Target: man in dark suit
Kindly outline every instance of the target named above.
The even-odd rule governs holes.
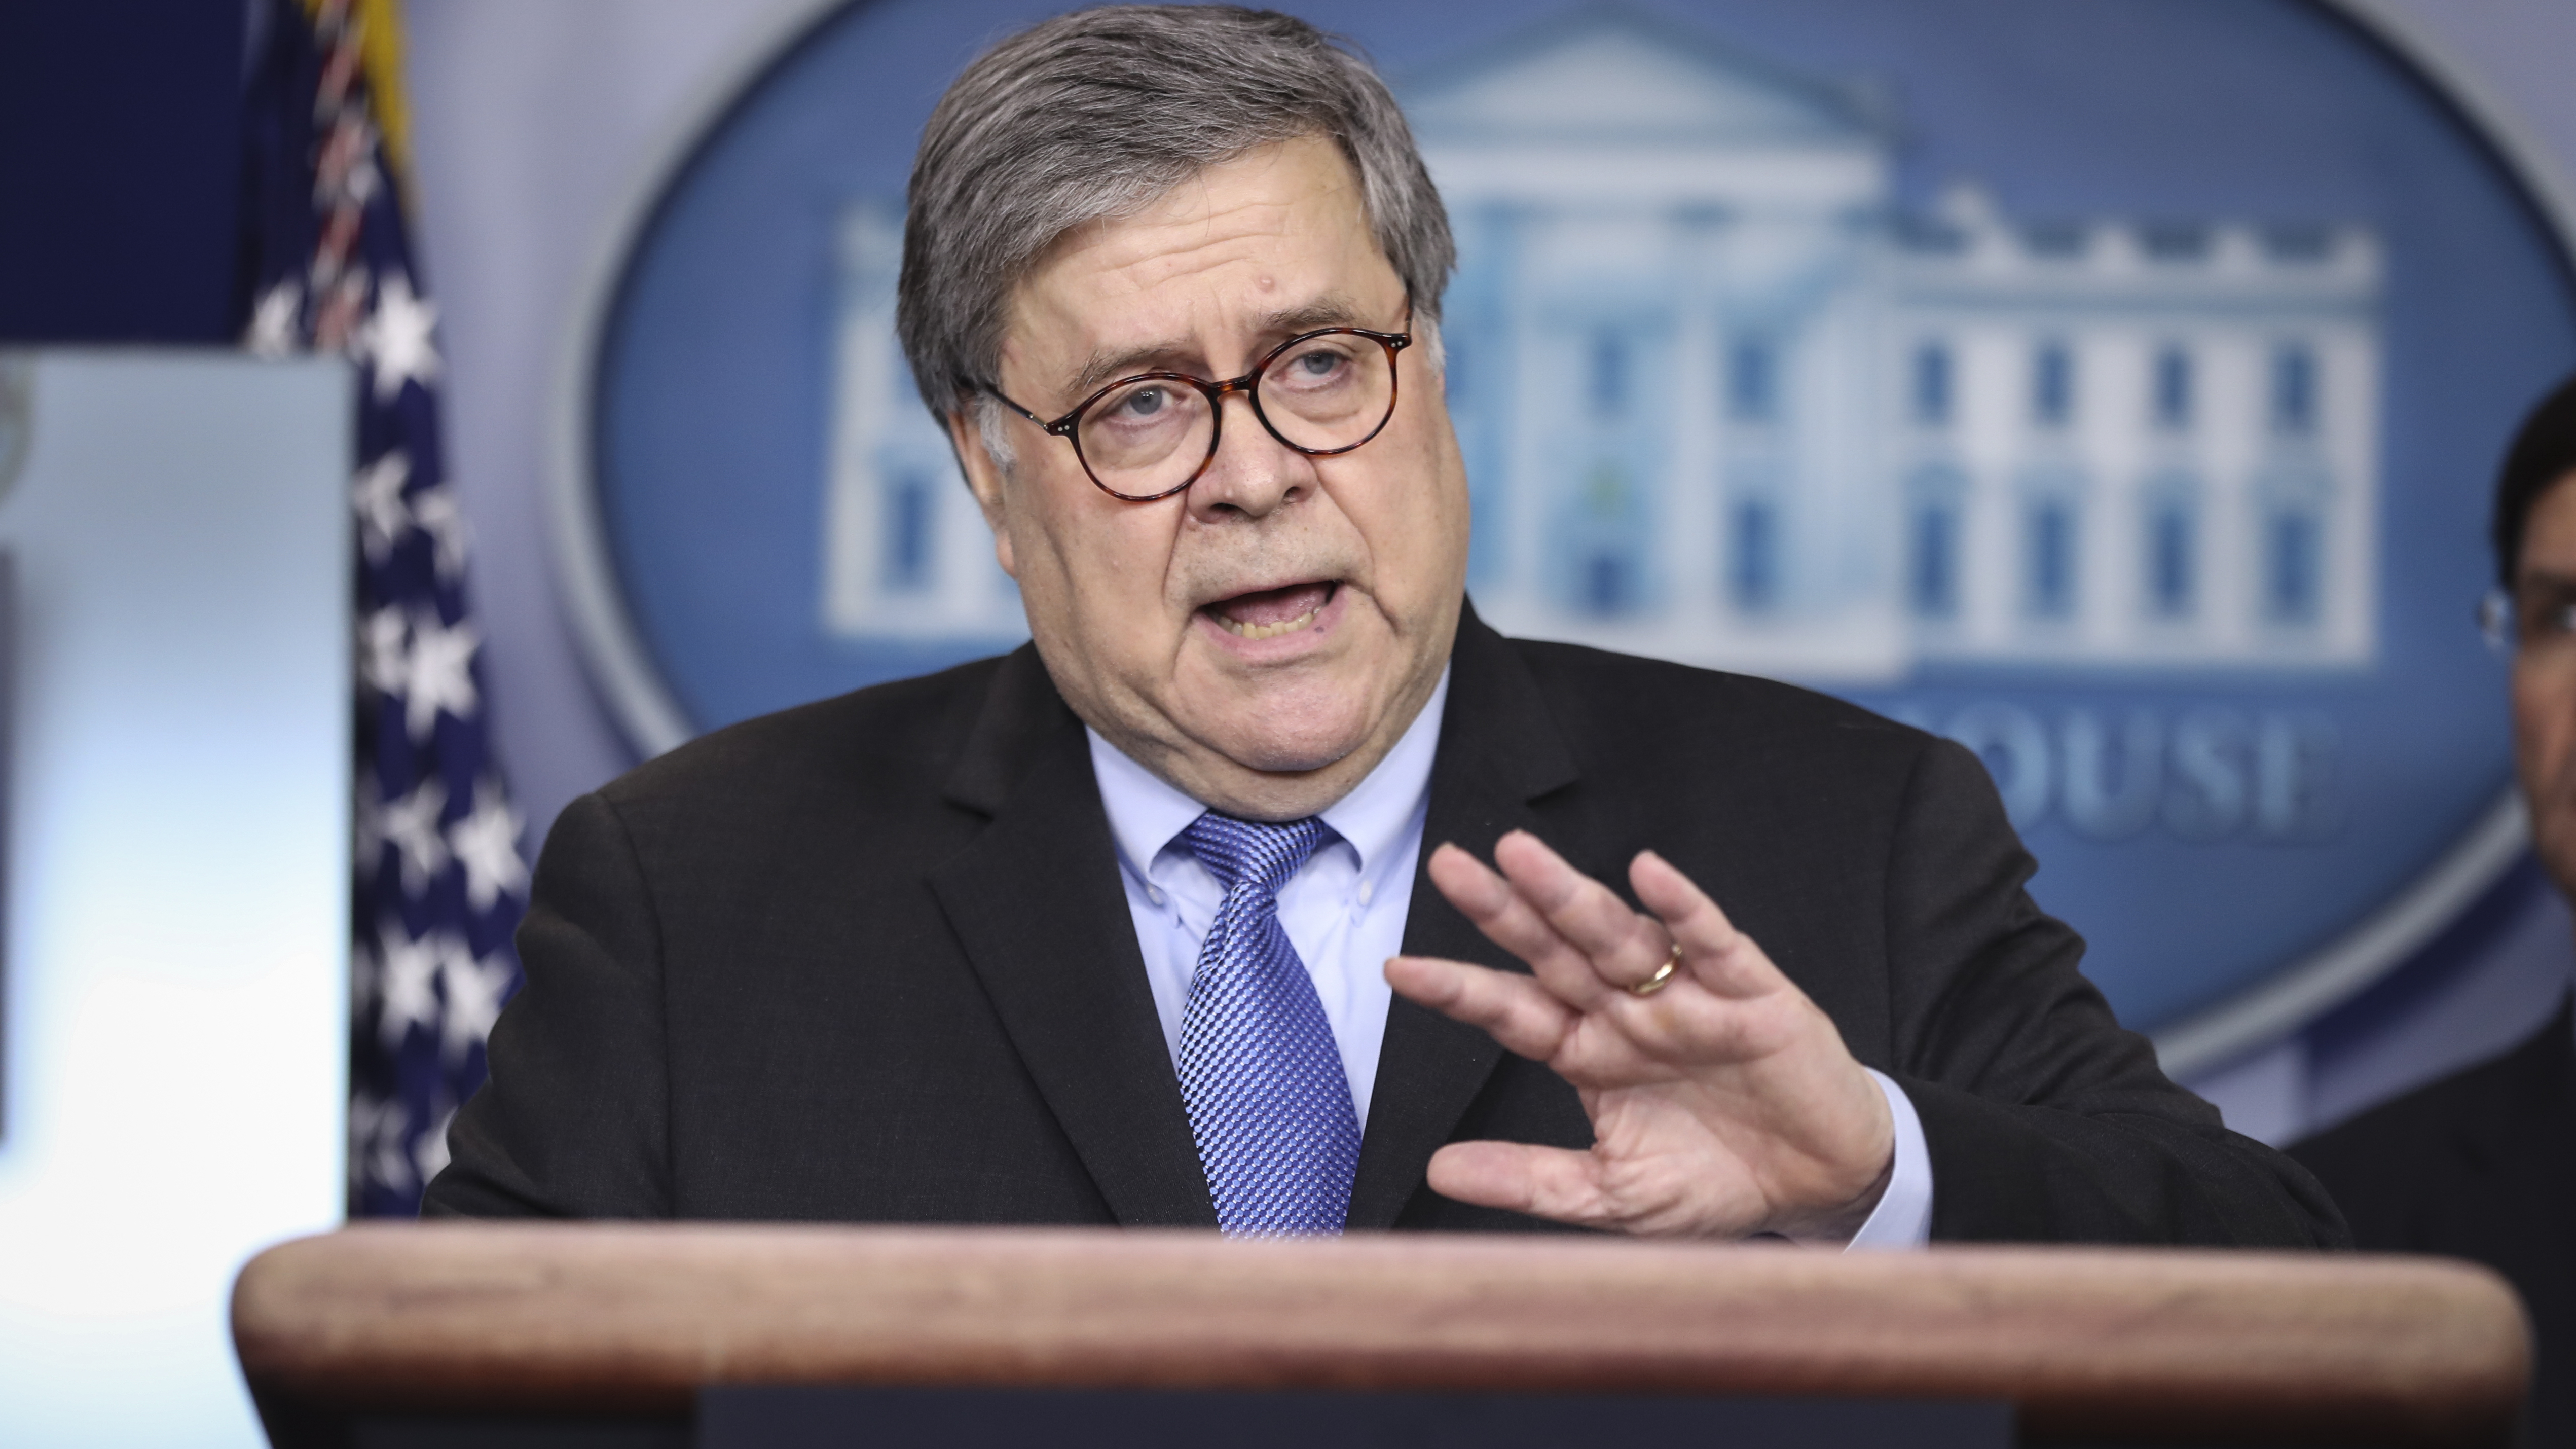
[[[2417,1090],[2290,1149],[2326,1184],[2347,1214],[2357,1243],[2370,1250],[2456,1255],[2486,1263],[2513,1281],[2535,1320],[2536,1352],[2527,1442],[2576,1445],[2576,1014],[2564,1001],[2545,1026],[2507,1054]],[[2500,475],[2493,521],[2500,587],[2488,606],[2489,628],[2512,647],[2512,688],[2517,770],[2537,853],[2561,891],[2576,895],[2576,379],[2540,403],[2519,432]]]
[[[1453,257],[1446,219],[1392,98],[1368,67],[1292,18],[1213,7],[1131,8],[1067,15],[997,45],[954,84],[927,126],[911,189],[899,320],[908,356],[1024,597],[1034,643],[1014,654],[749,722],[676,751],[567,809],[546,845],[521,946],[528,980],[493,1034],[491,1084],[459,1114],[431,1213],[1212,1225],[1243,1232],[1545,1226],[1900,1245],[1937,1237],[2311,1245],[2341,1242],[2340,1220],[2309,1178],[2169,1082],[2076,970],[2081,943],[2022,893],[2030,868],[1977,761],[1956,746],[1789,687],[1495,635],[1465,602],[1469,490],[1442,396],[1437,307]]]

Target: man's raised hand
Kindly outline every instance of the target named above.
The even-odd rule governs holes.
[[[1433,882],[1486,936],[1532,966],[1532,978],[1440,958],[1396,957],[1385,966],[1390,985],[1407,998],[1488,1031],[1507,1049],[1545,1064],[1577,1088],[1597,1139],[1589,1152],[1498,1142],[1451,1143],[1430,1159],[1429,1184],[1450,1198],[1568,1222],[1640,1233],[1734,1237],[1766,1232],[1808,1240],[1847,1240],[1869,1217],[1893,1170],[1894,1123],[1882,1091],[1847,1051],[1834,1025],[1694,883],[1650,851],[1631,862],[1630,884],[1651,915],[1638,912],[1526,832],[1512,832],[1496,845],[1498,872],[1452,844],[1437,848],[1428,866]],[[1642,996],[1629,988],[1649,982],[1679,944],[1678,962],[1666,985]]]

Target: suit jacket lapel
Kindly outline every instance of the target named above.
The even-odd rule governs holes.
[[[930,883],[1032,1077],[1119,1221],[1126,1225],[1216,1226],[1216,1218],[1147,982],[1082,730],[1029,648],[1006,660],[946,787],[951,800],[994,817],[972,846],[931,873]]]
[[[1489,941],[1430,884],[1426,863],[1435,846],[1451,841],[1483,855],[1512,828],[1537,829],[1531,802],[1573,782],[1579,772],[1539,690],[1517,653],[1467,607],[1453,653],[1450,690],[1432,775],[1421,862],[1417,866],[1404,937],[1405,954],[1442,957],[1524,972],[1527,967]],[[1397,997],[1390,1011],[1347,1223],[1353,1229],[1387,1229],[1422,1186],[1428,1157],[1449,1138],[1503,1053],[1491,1036]]]

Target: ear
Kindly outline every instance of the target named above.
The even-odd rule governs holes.
[[[1016,580],[1018,576],[1008,523],[1006,477],[985,446],[971,406],[961,406],[948,413],[946,421],[953,450],[965,480],[995,538],[996,557],[1003,570]]]

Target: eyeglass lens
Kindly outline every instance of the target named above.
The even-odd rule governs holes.
[[[1372,338],[1346,332],[1304,338],[1269,359],[1253,385],[1254,406],[1274,434],[1291,446],[1310,453],[1330,453],[1367,440],[1387,419],[1393,407],[1394,377],[1389,349]],[[1188,382],[1152,377],[1131,381],[1092,402],[1076,428],[1076,441],[1083,461],[1098,482],[1119,495],[1148,496],[1174,490],[1190,481],[1208,457],[1217,419],[1209,396]]]
[[[2526,656],[2548,655],[2554,659],[2567,658],[2576,642],[2576,592],[2563,584],[2546,581],[2511,595],[2501,589],[2491,591],[2481,603],[2479,620],[2491,646]]]

